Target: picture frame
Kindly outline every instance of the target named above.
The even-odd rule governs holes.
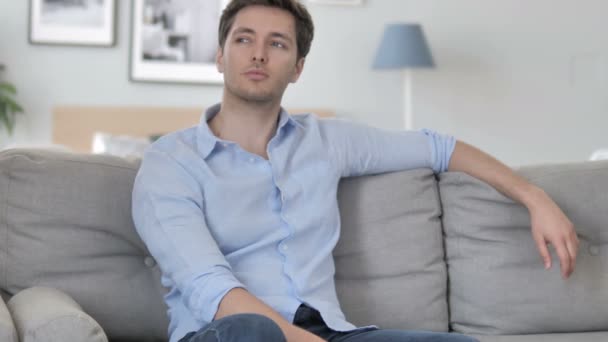
[[[116,0],[29,0],[29,40],[30,44],[75,45],[103,47],[112,47],[116,41]]]
[[[221,13],[230,0],[183,0],[179,2],[152,0],[132,0],[132,22],[130,56],[130,80],[134,82],[152,82],[198,84],[223,84],[223,76],[217,69],[215,61],[218,45],[218,39],[217,34]]]

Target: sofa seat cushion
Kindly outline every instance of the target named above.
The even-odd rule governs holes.
[[[18,330],[19,340],[25,342],[68,341],[109,342],[103,330],[96,321],[83,311],[79,304],[66,294],[56,289],[40,287],[34,287],[22,291],[11,298],[8,305]]]
[[[522,168],[519,173],[545,190],[556,202],[574,224],[580,240],[576,269],[568,280],[562,279],[558,257],[551,246],[553,268],[546,271],[531,234],[529,213],[525,207],[510,200],[483,182],[461,173],[445,173],[440,178],[440,191],[443,208],[449,280],[450,323],[455,331],[470,334],[524,334],[595,331],[608,331],[608,205],[608,160],[558,165],[547,165]]]
[[[608,332],[602,332],[570,333],[544,334],[516,335],[471,335],[479,340],[479,342],[595,342],[608,341]]]
[[[131,217],[131,199],[132,185],[139,165],[138,161],[103,155],[82,155],[42,150],[14,149],[0,152],[0,237],[0,259],[3,267],[0,277],[1,288],[13,296],[24,289],[36,286],[56,288],[73,298],[103,327],[109,338],[129,338],[135,340],[166,340],[168,323],[163,296],[165,292],[160,283],[160,272],[135,230]]]
[[[342,180],[339,189],[339,201],[342,226],[341,236],[334,253],[336,268],[336,283],[339,300],[348,320],[360,326],[376,324],[383,328],[420,329],[447,332],[448,326],[446,265],[445,267],[440,217],[441,213],[436,178],[430,169],[414,170],[353,178]]]

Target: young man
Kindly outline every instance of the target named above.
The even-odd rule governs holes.
[[[579,242],[572,224],[553,201],[540,189],[526,182],[493,158],[466,144],[428,130],[406,132],[386,131],[337,120],[319,120],[312,115],[290,116],[281,108],[281,99],[287,85],[298,80],[313,37],[313,23],[307,10],[295,0],[233,0],[222,14],[216,64],[225,81],[222,103],[208,109],[198,126],[170,134],[158,140],[145,154],[133,191],[133,216],[138,232],[161,267],[163,285],[170,289],[165,299],[169,308],[171,341],[342,341],[353,342],[376,341],[474,341],[463,335],[377,329],[373,327],[357,328],[345,320],[335,293],[332,251],[339,237],[339,214],[336,197],[338,183],[341,177],[427,167],[437,172],[462,171],[489,183],[508,196],[528,207],[532,221],[532,233],[547,269],[551,262],[546,243],[552,243],[559,256],[564,278],[573,271]]]

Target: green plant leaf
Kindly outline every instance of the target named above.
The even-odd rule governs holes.
[[[8,112],[6,104],[1,104],[0,102],[0,120],[6,128],[10,136],[12,133],[14,125],[14,120],[11,120],[10,116],[14,116],[14,115]]]
[[[7,96],[0,94],[0,103],[3,104],[9,108],[4,109],[12,113],[15,112],[22,112],[23,110],[21,106],[14,101],[14,100]]]
[[[5,82],[0,82],[0,91],[4,91],[9,93],[15,95],[17,91],[16,90],[15,86],[12,85],[12,84]]]
[[[23,113],[23,109],[20,105],[15,102],[8,102],[7,105],[9,108],[9,112],[13,113],[14,114]]]
[[[15,105],[12,109],[14,113],[24,113],[24,110],[19,104],[15,103],[16,107]]]
[[[13,99],[17,92],[15,86],[7,82],[0,82],[0,125],[5,127],[9,135],[12,135],[16,121],[16,114],[23,113],[23,108]]]

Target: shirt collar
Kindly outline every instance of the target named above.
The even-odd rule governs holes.
[[[202,116],[198,126],[197,143],[201,154],[203,158],[208,157],[218,143],[229,143],[229,141],[225,141],[215,136],[208,125],[208,121],[216,115],[221,110],[221,102],[208,108]],[[289,125],[300,127],[303,125],[297,121],[292,116],[291,117],[283,107],[280,107],[279,121],[277,129],[277,135],[284,130],[284,126]]]

